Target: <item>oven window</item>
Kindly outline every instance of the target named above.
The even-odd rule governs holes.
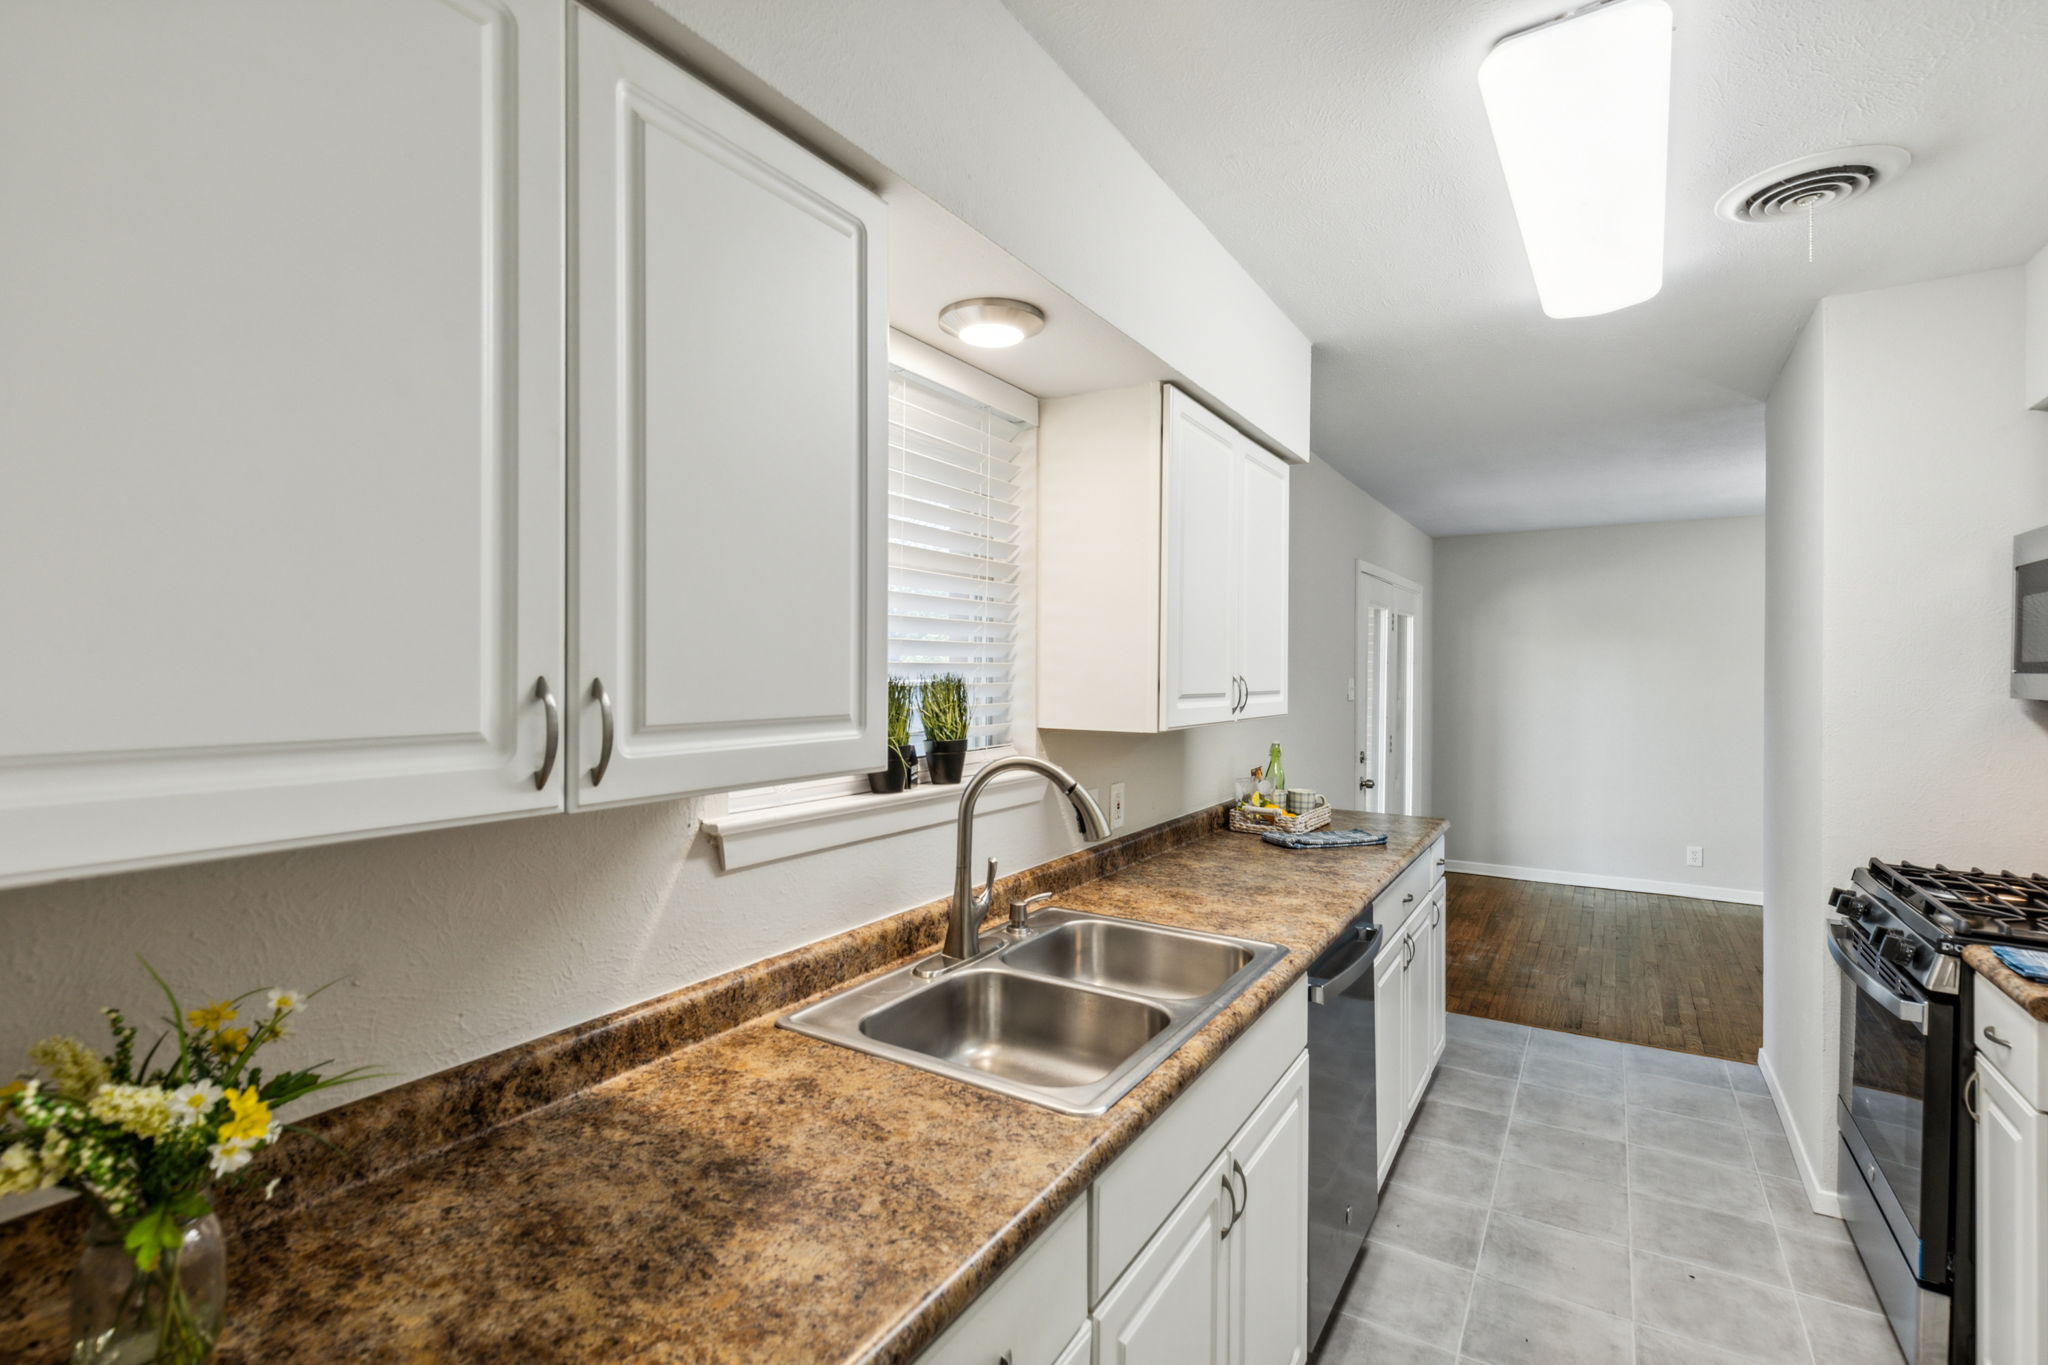
[[[1855,993],[1851,1039],[1844,1040],[1852,1058],[1852,1095],[1850,1107],[1855,1124],[1916,1231],[1921,1231],[1921,1199],[1927,1038],[1915,1027],[1896,1018],[1847,981],[1844,988]]]
[[[2016,568],[2014,671],[2019,672],[2048,672],[2048,561],[2037,561]]]

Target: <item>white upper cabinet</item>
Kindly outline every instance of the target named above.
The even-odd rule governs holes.
[[[883,752],[886,435],[886,324],[884,208],[874,195],[604,21],[578,11],[575,97],[575,436],[571,475],[578,497],[571,804],[584,807],[870,770]]]
[[[388,830],[560,808],[562,763],[537,787],[548,746],[540,679],[564,702],[560,269],[563,10],[549,0],[361,0],[344,6],[204,0],[176,5],[15,4],[0,14],[0,460],[0,885]]]
[[[1163,611],[1160,639],[1160,729],[1232,719],[1239,703],[1240,625],[1235,599],[1245,560],[1239,529],[1242,456],[1236,431],[1204,409],[1167,390],[1164,520]]]
[[[1042,402],[1039,453],[1039,723],[1046,728],[1147,733],[1219,721],[1284,714],[1287,708],[1289,465],[1173,386],[1145,385]]]

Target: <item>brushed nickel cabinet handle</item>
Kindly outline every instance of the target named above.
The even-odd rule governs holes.
[[[1241,1212],[1235,1187],[1232,1182],[1230,1173],[1226,1172],[1222,1175],[1222,1186],[1230,1205],[1230,1216],[1221,1230],[1219,1240],[1226,1240],[1236,1225]]]
[[[1995,1027],[1986,1025],[1982,1031],[1983,1038],[2004,1048],[2011,1049],[2013,1044],[1999,1035]]]
[[[592,787],[600,785],[608,769],[614,751],[614,714],[612,702],[600,678],[593,677],[590,694],[599,706],[601,723],[601,739],[599,755],[596,764],[588,771]]]
[[[1239,1220],[1248,1212],[1250,1192],[1248,1176],[1237,1159],[1233,1158],[1231,1162],[1232,1170],[1236,1175],[1242,1187],[1242,1193],[1239,1211],[1237,1216]]]
[[[1966,1081],[1963,1093],[1963,1101],[1965,1109],[1973,1121],[1980,1121],[1980,1116],[1973,1102],[1973,1096],[1979,1082],[1978,1072],[1973,1068]]]
[[[542,762],[533,779],[536,790],[546,790],[559,752],[560,742],[560,708],[546,678],[543,674],[536,681],[532,695],[543,704],[546,724],[545,744]]]

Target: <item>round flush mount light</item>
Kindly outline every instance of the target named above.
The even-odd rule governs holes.
[[[1016,299],[986,297],[959,301],[949,305],[939,313],[939,323],[944,330],[969,345],[986,348],[1001,348],[1013,346],[1042,330],[1045,324],[1045,313],[1031,304]]]
[[[1911,162],[1911,154],[1903,148],[1886,145],[1865,145],[1808,155],[1763,171],[1729,190],[1716,202],[1717,215],[1736,222],[1766,223],[1785,218],[1800,217],[1862,195],[1902,173]]]

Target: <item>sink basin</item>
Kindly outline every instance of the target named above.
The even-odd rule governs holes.
[[[1282,946],[1053,908],[1033,914],[1022,939],[1005,930],[993,931],[988,953],[936,976],[920,977],[913,964],[852,985],[779,1019],[780,1027],[1074,1115],[1100,1115],[1286,954]]]
[[[1104,919],[1086,919],[1060,925],[1001,953],[1005,965],[1054,977],[1162,999],[1192,999],[1218,990],[1252,960],[1254,949],[1239,941],[1202,937],[1136,923]]]
[[[1040,977],[1002,970],[973,970],[937,979],[930,987],[874,1012],[859,1024],[865,1036],[956,1065],[1029,1085],[1063,1088],[1099,1081],[1169,1027],[1172,1015],[1164,1008],[1128,997],[1079,988]]]

